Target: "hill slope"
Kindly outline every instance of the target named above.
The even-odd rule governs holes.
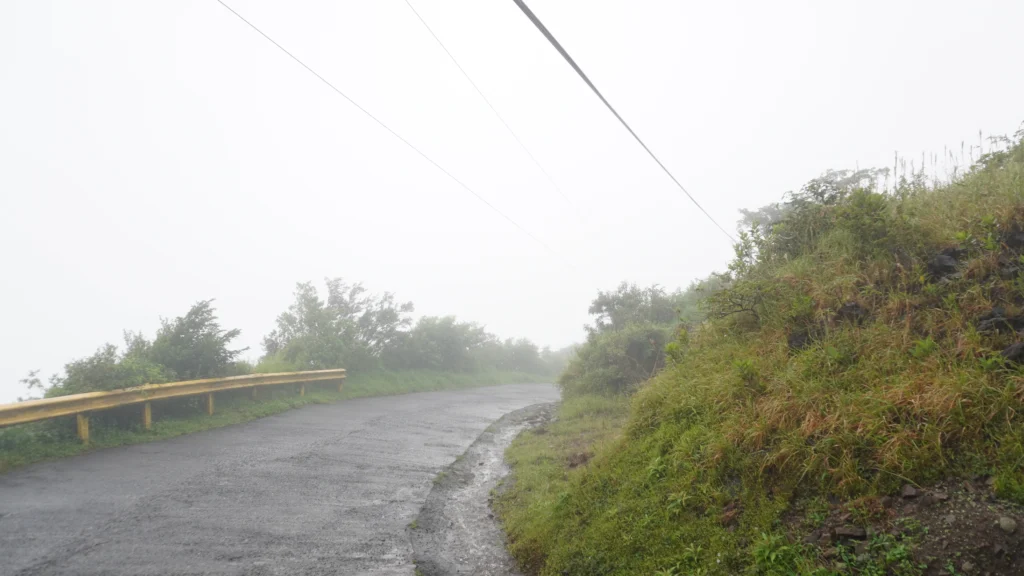
[[[986,154],[967,174],[942,187],[927,186],[922,179],[902,180],[891,193],[876,192],[869,173],[828,173],[791,197],[767,225],[755,225],[742,236],[724,288],[705,300],[709,321],[682,331],[668,349],[669,365],[635,393],[622,431],[606,435],[587,464],[514,486],[498,504],[510,535],[510,547],[528,569],[545,574],[897,574],[1024,573],[1024,545],[1011,522],[1024,520],[1016,504],[1024,503],[1024,372],[1018,366],[1024,355],[1024,233],[1024,149],[1018,139],[1003,151]],[[519,471],[576,450],[527,433],[510,452]],[[579,426],[566,417],[551,426]]]

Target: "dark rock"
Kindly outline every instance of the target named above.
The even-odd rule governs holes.
[[[1007,362],[1014,364],[1021,364],[1024,360],[1024,342],[1014,342],[1002,350],[1001,354],[1003,358],[1007,359]]]
[[[828,531],[824,531],[821,535],[818,541],[818,545],[823,548],[827,548],[831,546],[833,541],[831,535]]]
[[[927,268],[929,273],[936,278],[942,278],[953,274],[957,272],[958,260],[955,256],[955,253],[945,251],[937,255],[928,263]]]
[[[815,530],[803,538],[803,543],[809,545],[816,544],[821,538],[821,530]]]
[[[1006,232],[1001,239],[1002,243],[1008,248],[1012,250],[1019,251],[1024,250],[1024,231],[1021,231],[1016,225],[1015,227]]]
[[[929,493],[924,493],[926,494],[922,495],[919,501],[922,506],[927,507],[932,505],[936,503],[937,501],[933,494]]]
[[[837,527],[835,531],[837,538],[854,539],[862,539],[866,537],[866,531],[861,527],[850,525],[842,525],[844,526]]]
[[[962,571],[966,573],[974,572],[975,566],[972,562],[968,561],[964,561],[961,566]]]
[[[1024,329],[1024,316],[1019,315],[1013,316],[1007,314],[1004,308],[1000,307],[994,307],[991,311],[977,318],[977,329],[979,333],[1004,332],[1015,332]]]
[[[806,348],[811,342],[811,337],[809,333],[806,329],[796,329],[791,332],[788,337],[788,345],[791,350],[800,350]]]
[[[943,522],[950,525],[954,524],[956,521],[956,516],[952,514],[948,514],[948,515],[943,516]]]
[[[869,311],[858,303],[852,301],[846,303],[838,309],[834,319],[837,321],[848,321],[856,324],[860,324],[868,317]]]
[[[1006,317],[1006,309],[1000,306],[994,306],[990,311],[983,315],[978,317],[978,322],[980,322],[994,319]]]
[[[944,502],[949,500],[949,496],[946,492],[940,491],[934,491],[933,495],[937,501]]]
[[[1004,280],[1011,280],[1017,276],[1018,276],[1021,270],[1018,266],[1008,266],[1006,267],[1000,268],[999,273],[1000,278]]]
[[[918,491],[913,485],[907,484],[902,487],[901,493],[902,498],[914,498],[918,496]]]
[[[893,498],[890,496],[882,496],[879,501],[882,507],[886,508],[890,508],[893,504]]]
[[[835,548],[828,548],[822,551],[821,556],[824,559],[830,559],[836,556],[837,552]]]

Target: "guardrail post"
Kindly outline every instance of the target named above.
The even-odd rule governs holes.
[[[142,422],[144,430],[151,430],[152,425],[151,402],[144,402],[143,405],[142,418]]]
[[[87,413],[78,413],[76,415],[78,436],[84,445],[89,443],[89,418]]]
[[[214,394],[209,392],[206,396],[206,411],[208,415],[214,415]]]
[[[344,382],[344,378],[340,378],[342,379],[339,379],[337,385],[337,389],[339,393],[343,392]]]
[[[258,387],[254,386],[251,389],[251,398],[253,401],[257,401],[259,397],[258,391]]]
[[[298,389],[298,394],[300,397],[305,395],[305,385],[303,384],[299,384]]]

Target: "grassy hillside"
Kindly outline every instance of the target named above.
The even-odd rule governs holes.
[[[667,349],[668,365],[634,394],[624,426],[602,435],[586,465],[569,467],[569,444],[526,435],[509,452],[518,473],[544,475],[514,486],[499,504],[513,551],[530,572],[553,575],[646,574],[1024,574],[1020,532],[1007,521],[1023,519],[1013,503],[1024,503],[1024,349],[1018,330],[1024,329],[1024,153],[1019,140],[1000,152],[987,154],[969,172],[938,188],[913,177],[886,193],[875,192],[870,174],[830,173],[790,197],[771,221],[754,226],[742,236],[723,288],[704,301],[709,320],[681,331]],[[557,471],[544,472],[543,462],[559,461]]]

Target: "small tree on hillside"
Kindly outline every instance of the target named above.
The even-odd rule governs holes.
[[[185,315],[169,321],[164,319],[148,354],[150,359],[172,371],[177,379],[184,380],[223,376],[232,371],[238,358],[247,348],[234,350],[229,349],[229,343],[240,335],[240,329],[225,330],[221,328],[212,305],[213,300],[198,301]],[[142,343],[135,341],[135,347],[143,347]],[[128,339],[128,348],[132,349],[132,340]]]

